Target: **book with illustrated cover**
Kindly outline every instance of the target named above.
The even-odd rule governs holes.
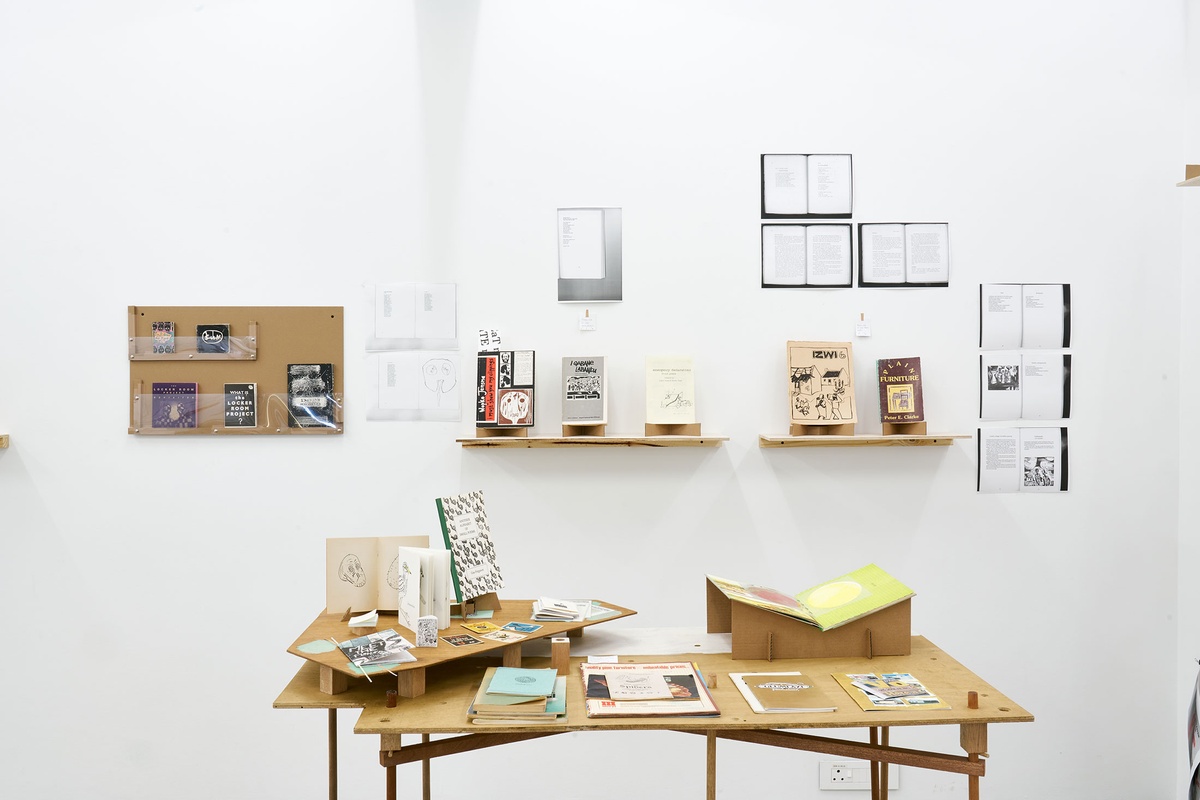
[[[334,397],[333,363],[316,363],[312,364],[287,364],[288,405],[288,427],[336,427],[336,401]]]
[[[692,424],[696,422],[696,402],[693,359],[689,356],[647,356],[646,361],[646,423],[659,425]]]
[[[196,348],[198,353],[206,353],[213,354],[230,352],[230,342],[229,338],[230,330],[229,324],[201,324],[197,326],[196,338]]]
[[[476,427],[491,428],[533,427],[534,421],[535,353],[529,350],[517,351],[479,352],[477,357]]]
[[[450,553],[444,549],[401,545],[398,549],[397,571],[398,575],[398,618],[401,625],[415,631],[420,617],[433,616],[437,619],[437,630],[444,630],[450,626],[451,591],[450,586]]]
[[[608,394],[606,360],[603,356],[587,357],[563,357],[562,362],[563,390],[562,405],[562,423],[566,425],[602,425],[607,423],[607,398]]]
[[[790,418],[793,424],[806,425],[837,425],[857,422],[851,342],[818,342],[788,341],[787,346],[787,364],[789,379]]]
[[[152,416],[151,428],[197,428],[197,418],[198,384],[193,382],[154,382],[151,386]]]
[[[373,609],[397,612],[400,594],[405,592],[410,582],[419,587],[418,580],[400,570],[399,559],[399,547],[427,547],[428,536],[326,538],[326,612],[340,614],[348,610],[356,613]]]
[[[394,630],[388,629],[338,643],[338,647],[351,663],[359,668],[382,667],[416,661],[416,657],[407,651],[413,646]]]
[[[833,677],[863,710],[949,709],[951,707],[926,689],[921,682],[910,673],[883,673],[877,674],[834,673]]]
[[[698,669],[690,662],[673,662],[669,663],[632,663],[600,664],[582,663],[580,667],[585,695],[585,709],[588,717],[718,716],[719,711]],[[671,699],[616,699],[610,696],[609,681],[625,685],[637,675],[654,675],[668,686]]]
[[[257,426],[256,395],[256,383],[225,383],[224,388],[224,427],[229,428],[253,428]]]
[[[911,423],[924,421],[922,379],[920,357],[881,359],[877,361],[877,373],[879,389],[881,421],[887,423]]]
[[[874,564],[870,564],[801,592],[793,596],[767,587],[744,584],[710,575],[707,579],[730,599],[796,618],[824,630],[831,630],[912,597],[915,592]]]
[[[770,672],[766,673],[730,673],[730,677],[753,710],[758,713],[823,712],[835,711],[837,707],[824,692],[812,685],[810,680],[803,677],[800,672]]]
[[[473,599],[504,587],[503,581],[490,531],[482,491],[475,491],[467,494],[436,498],[436,506],[446,548],[451,554],[451,573],[455,598],[460,603],[465,599]]]
[[[166,321],[156,321],[151,323],[152,337],[152,349],[154,354],[162,354],[175,353],[175,327],[174,322]]]

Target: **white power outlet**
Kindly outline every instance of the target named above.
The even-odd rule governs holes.
[[[870,763],[866,761],[851,760],[819,762],[819,790],[847,790],[870,791]],[[889,791],[899,789],[899,767],[893,764],[889,766],[888,781]]]

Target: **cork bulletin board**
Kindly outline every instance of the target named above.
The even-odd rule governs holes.
[[[158,435],[217,434],[326,435],[343,433],[343,307],[149,306],[129,306],[128,313],[130,379],[129,434]]]

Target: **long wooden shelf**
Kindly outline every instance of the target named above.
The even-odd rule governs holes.
[[[1176,184],[1179,187],[1187,187],[1200,186],[1200,165],[1185,165],[1185,180]]]
[[[923,435],[819,435],[799,436],[781,435],[777,436],[759,435],[759,448],[800,447],[852,447],[875,446],[934,446],[947,447],[953,444],[954,440],[972,438],[967,434],[927,434]]]
[[[0,449],[5,449],[9,447],[9,434],[0,434]]]
[[[653,448],[672,447],[716,447],[727,441],[728,437],[702,435],[703,436],[625,436],[515,437],[508,436],[459,438],[455,440],[464,447],[525,449],[571,447],[645,447]]]

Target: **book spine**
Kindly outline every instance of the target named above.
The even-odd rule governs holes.
[[[456,602],[461,603],[462,597],[458,574],[457,561],[454,554],[448,523],[442,499],[438,497],[435,501],[438,512],[439,522],[441,528],[446,549],[450,552],[450,571]]]

